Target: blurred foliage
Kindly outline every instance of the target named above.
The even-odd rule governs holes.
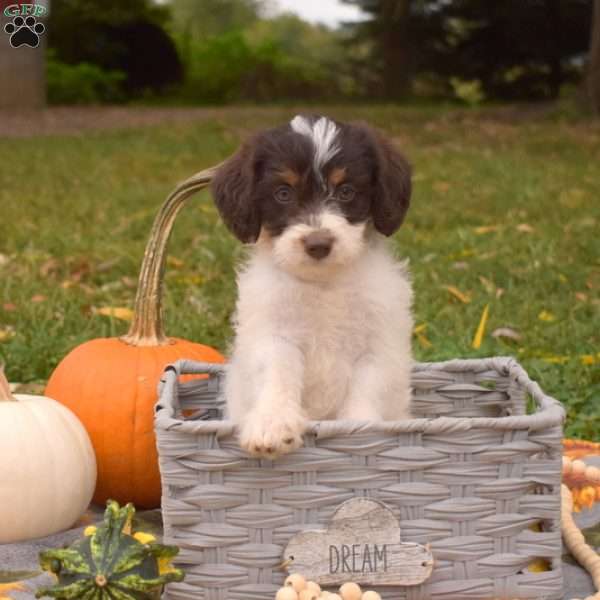
[[[125,75],[120,87],[127,95],[134,96],[147,90],[159,92],[181,81],[184,73],[173,41],[164,28],[169,18],[169,9],[147,0],[131,0],[126,3],[116,0],[62,0],[53,4],[49,20],[49,34],[48,45],[54,52],[59,61],[72,65],[90,63],[106,71],[122,71]],[[82,96],[81,101],[85,102],[86,98]]]
[[[126,75],[120,71],[109,71],[101,69],[98,65],[83,62],[73,65],[61,62],[56,57],[54,51],[49,51],[47,58],[47,85],[48,101],[53,104],[94,104],[106,102],[117,102],[123,100],[122,84]]]
[[[470,106],[479,106],[485,99],[485,95],[482,89],[480,80],[473,80],[467,81],[453,76],[450,81],[455,97]]]
[[[126,73],[121,86],[124,98],[147,97],[168,92],[170,98],[200,103],[261,102],[265,101],[363,99],[398,100],[411,95],[454,100],[474,106],[488,99],[535,100],[557,98],[561,89],[578,84],[582,75],[590,38],[592,0],[505,0],[496,3],[477,0],[342,0],[361,8],[365,19],[335,29],[309,23],[290,13],[273,15],[274,0],[166,0],[158,5],[156,0],[63,0],[56,2],[50,17],[49,44],[61,62],[74,65],[84,62]]]
[[[379,84],[375,89],[385,98],[400,98],[411,92],[416,75],[422,80],[424,73],[429,75],[429,84],[436,80],[440,85],[436,86],[445,96],[452,93],[452,77],[467,81],[479,81],[485,96],[504,99],[541,99],[558,97],[562,85],[580,79],[585,56],[589,47],[592,0],[504,0],[500,2],[484,2],[476,0],[342,0],[346,3],[361,7],[367,18],[353,28],[354,40],[360,44],[369,44],[370,50],[365,60],[373,67]]]
[[[210,1],[204,6],[186,1],[174,0],[174,35],[186,68],[186,81],[181,94],[187,100],[213,103],[251,101],[267,101],[293,99],[326,99],[352,95],[356,89],[354,80],[345,64],[346,55],[343,44],[344,34],[321,26],[312,25],[291,14],[285,14],[269,19],[258,19],[258,5],[254,13],[250,12],[250,2],[239,0],[227,4],[238,5],[238,9],[225,14],[215,13],[211,19],[204,19],[204,11],[209,9]],[[181,10],[187,7],[188,20],[182,20]]]
[[[175,29],[187,36],[197,39],[228,33],[232,30],[239,30],[244,29],[259,20],[264,9],[264,3],[259,0],[203,0],[199,2],[195,0],[171,0],[168,5],[172,13],[172,22]]]

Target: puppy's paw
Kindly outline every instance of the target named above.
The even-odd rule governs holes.
[[[302,444],[302,437],[306,426],[305,421],[301,416],[293,415],[256,414],[247,418],[240,426],[240,446],[253,456],[264,458],[273,459],[299,448]]]

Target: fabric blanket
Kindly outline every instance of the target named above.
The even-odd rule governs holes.
[[[70,530],[41,539],[21,543],[0,545],[0,600],[30,600],[35,597],[35,591],[40,587],[50,584],[53,580],[50,575],[40,572],[38,561],[38,553],[42,550],[68,545],[83,535],[84,528],[101,520],[103,508],[92,506],[74,527]],[[600,489],[572,489],[574,500],[580,511],[575,513],[575,521],[582,530],[588,543],[598,552],[600,548]],[[579,566],[569,554],[564,554],[563,559],[565,590],[564,599],[583,598],[595,592],[591,578],[588,573]],[[600,467],[600,445],[572,443],[570,447],[566,441],[564,453],[572,458],[579,458],[588,464]],[[160,510],[137,512],[133,529],[153,533],[160,539],[162,533],[162,524]]]

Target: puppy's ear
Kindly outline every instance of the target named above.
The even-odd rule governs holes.
[[[405,158],[389,142],[376,132],[370,131],[375,148],[377,164],[377,171],[375,177],[375,193],[372,206],[372,217],[375,228],[384,235],[390,236],[399,228],[403,221],[409,207],[412,187],[411,178],[411,167]]]
[[[256,204],[254,197],[255,175],[253,151],[252,143],[246,143],[240,150],[223,164],[217,171],[213,179],[211,187],[215,203],[222,218],[226,225],[237,238],[244,243],[252,243],[256,241],[260,232],[261,221],[259,208]]]

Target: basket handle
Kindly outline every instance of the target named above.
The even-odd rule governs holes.
[[[180,359],[173,363],[167,365],[164,370],[158,384],[158,401],[155,406],[155,415],[164,410],[168,417],[173,417],[180,408],[177,391],[178,378],[182,375],[206,374],[212,377],[220,375],[225,372],[226,366],[219,363],[214,363],[202,362],[185,359]]]
[[[175,218],[189,197],[208,186],[220,165],[199,172],[179,184],[169,195],[156,216],[146,248],[139,277],[132,323],[128,333],[120,339],[133,346],[158,346],[170,344],[169,338],[165,335],[162,312],[162,287],[167,246]]]

